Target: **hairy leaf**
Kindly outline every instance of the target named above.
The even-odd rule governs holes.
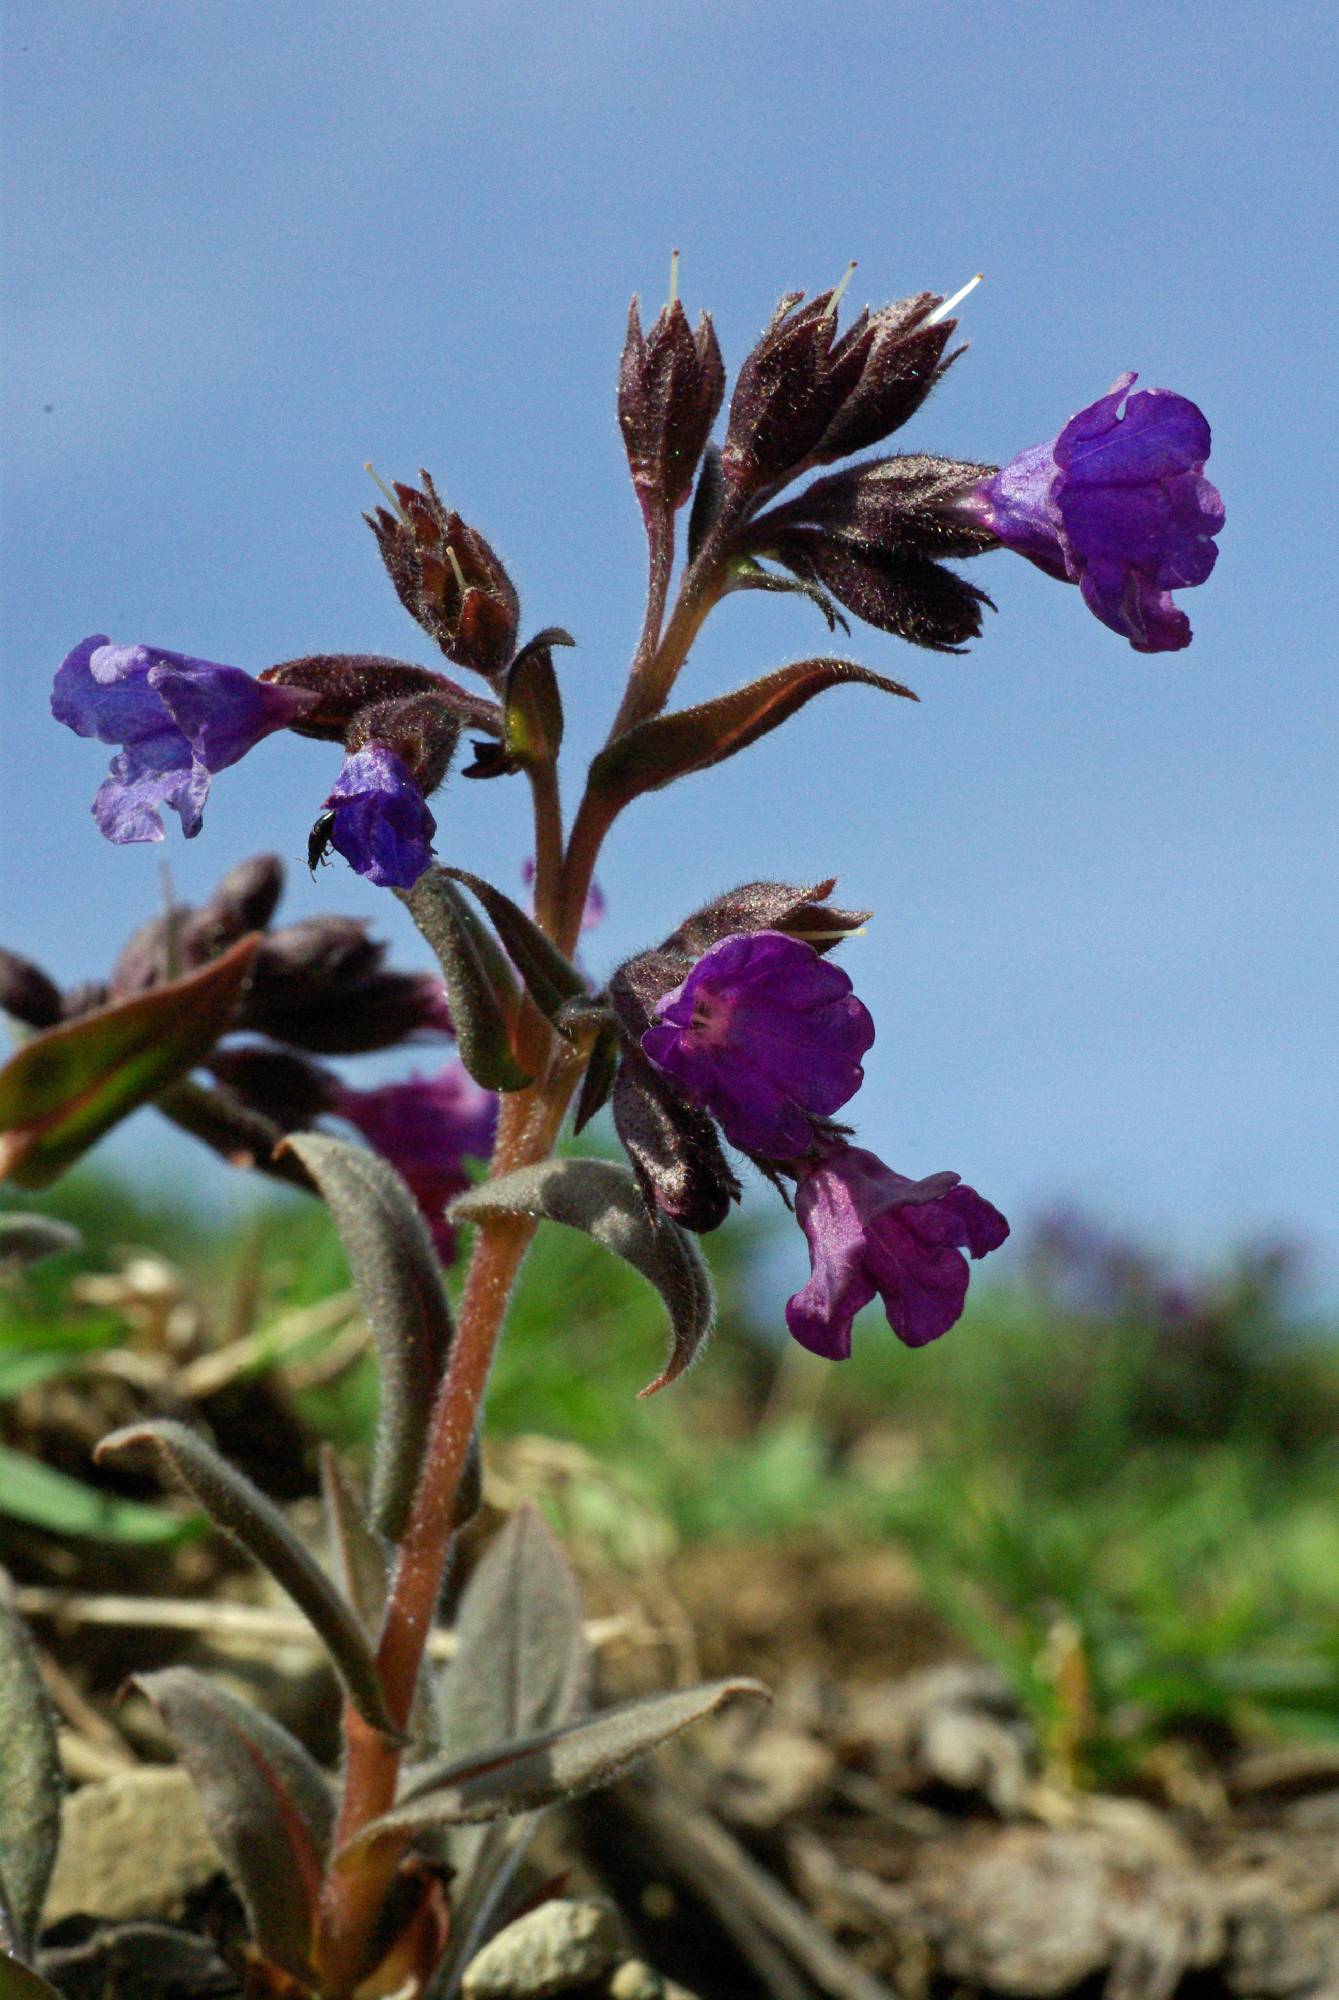
[[[320,1459],[322,1496],[327,1538],[336,1577],[344,1594],[358,1613],[370,1638],[376,1640],[384,1612],[389,1573],[389,1549],[371,1523],[358,1490],[330,1446],[322,1445]]]
[[[59,1843],[62,1782],[54,1715],[27,1632],[16,1615],[0,1595],[0,1883],[14,1947],[22,1957],[31,1955]]]
[[[611,1024],[599,1030],[592,1045],[573,1115],[573,1131],[578,1135],[607,1102],[617,1077],[623,1046],[617,1027]]]
[[[355,1708],[372,1727],[395,1734],[385,1707],[370,1645],[358,1616],[289,1527],[280,1511],[252,1482],[225,1461],[214,1448],[180,1422],[157,1420],[126,1426],[101,1442],[95,1455],[97,1459],[145,1446],[152,1448],[165,1471],[195,1498],[217,1527],[238,1542],[288,1593],[322,1640]]]
[[[530,1811],[613,1781],[632,1763],[734,1699],[771,1699],[768,1691],[759,1681],[738,1677],[628,1702],[580,1723],[497,1748],[489,1758],[429,1768],[418,1773],[393,1809],[372,1823],[340,1853],[343,1859],[383,1837],[409,1835],[428,1827],[475,1822]]]
[[[521,1169],[482,1184],[458,1198],[449,1211],[452,1220],[470,1223],[490,1214],[535,1216],[581,1230],[640,1271],[659,1291],[671,1321],[673,1344],[662,1373],[640,1393],[647,1396],[676,1379],[696,1356],[712,1325],[714,1302],[710,1278],[695,1242],[667,1218],[650,1215],[631,1172],[612,1161],[561,1158]]]
[[[79,1230],[62,1221],[37,1214],[0,1212],[0,1270],[20,1268],[47,1257],[76,1249],[81,1241]]]
[[[621,806],[637,796],[729,758],[780,725],[815,696],[842,683],[865,685],[915,701],[917,697],[905,686],[856,663],[835,658],[821,657],[792,664],[740,689],[700,705],[641,722],[617,738],[591,763],[590,788],[611,805]]]
[[[372,1461],[370,1512],[377,1530],[394,1540],[404,1531],[419,1471],[432,1408],[453,1335],[453,1323],[440,1276],[440,1264],[421,1210],[393,1166],[364,1147],[323,1135],[293,1134],[285,1143],[315,1180],[335,1222],[378,1357],[380,1398]]]
[[[489,1547],[464,1592],[455,1624],[457,1651],[441,1682],[441,1750],[444,1759],[454,1762],[570,1722],[584,1707],[589,1668],[578,1585],[563,1555],[539,1512],[528,1503],[517,1510]]]
[[[440,962],[462,1061],[472,1077],[486,1088],[503,1091],[522,1089],[531,1081],[518,1062],[510,1039],[520,1003],[515,981],[503,952],[443,868],[427,869],[410,891],[396,891]]]
[[[300,1743],[270,1717],[231,1696],[202,1675],[183,1667],[136,1676],[136,1683],[163,1716],[198,1793],[206,1825],[240,1892],[255,1942],[266,1957],[298,1978],[306,1977],[321,1880],[334,1824],[334,1800],[326,1779]]]
[[[471,890],[485,909],[533,1001],[550,1020],[556,1019],[566,1002],[588,994],[587,981],[520,906],[485,880],[462,869],[448,868],[442,872]]]
[[[108,1130],[199,1062],[230,1024],[259,945],[259,936],[249,935],[200,970],[33,1036],[0,1071],[0,1177],[32,1189],[47,1186]]]

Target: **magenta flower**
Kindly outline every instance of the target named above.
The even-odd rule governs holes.
[[[144,645],[120,646],[94,634],[75,647],[56,672],[51,701],[53,716],[79,735],[122,746],[94,800],[93,813],[102,834],[116,844],[164,839],[160,808],[166,804],[178,813],[186,838],[198,834],[213,774],[236,762],[268,734],[290,725],[312,707],[317,697],[305,691],[265,685],[239,669]]]
[[[964,1249],[977,1259],[1002,1245],[1010,1230],[1004,1216],[951,1172],[941,1172],[915,1182],[895,1173],[870,1152],[841,1145],[800,1176],[794,1207],[808,1242],[812,1276],[785,1308],[788,1330],[803,1347],[832,1360],[849,1357],[853,1317],[879,1294],[895,1335],[908,1346],[920,1347],[936,1339],[957,1321],[964,1307],[969,1274]]]
[[[409,889],[431,864],[435,819],[403,760],[383,744],[371,741],[346,759],[323,809],[330,814],[329,840],[355,871],[379,886]]]
[[[1195,403],[1163,389],[1127,394],[1138,376],[1129,371],[1118,377],[1109,393],[1071,418],[1054,440],[1025,451],[957,503],[957,512],[989,528],[1001,541],[1055,577],[1076,583],[1092,613],[1143,653],[1180,649],[1191,643],[1190,621],[1172,601],[1171,590],[1205,582],[1218,556],[1214,539],[1226,518],[1220,494],[1202,473],[1212,443],[1209,424]]]
[[[814,1147],[813,1117],[829,1117],[854,1095],[864,1078],[860,1059],[875,1039],[870,1013],[853,994],[850,977],[808,944],[776,930],[724,937],[699,959],[683,983],[656,1002],[653,1025],[641,1036],[642,1051],[692,1100],[715,1115],[729,1140],[744,1151],[780,1160],[805,1154]]]
[[[327,1110],[351,1123],[402,1176],[426,1218],[440,1257],[448,1263],[454,1254],[455,1232],[445,1218],[446,1207],[471,1184],[462,1164],[467,1156],[486,1161],[492,1153],[497,1114],[497,1098],[474,1082],[459,1063],[452,1063],[435,1078],[414,1077],[365,1091],[339,1086],[331,1095]]]

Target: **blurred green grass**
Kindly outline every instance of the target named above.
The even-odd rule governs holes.
[[[721,1301],[721,1330],[688,1380],[644,1403],[635,1392],[656,1373],[665,1335],[660,1305],[638,1278],[567,1230],[540,1231],[490,1389],[489,1435],[539,1434],[580,1447],[602,1474],[568,1500],[614,1560],[638,1561],[637,1518],[654,1518],[679,1541],[817,1539],[838,1547],[894,1543],[914,1557],[927,1597],[965,1642],[1003,1667],[1038,1724],[1055,1766],[1080,1782],[1126,1779],[1166,1740],[1339,1733],[1339,1349],[1332,1329],[1297,1318],[1282,1258],[1243,1255],[1192,1287],[1170,1281],[1147,1254],[1082,1236],[1035,1259],[1008,1285],[977,1273],[966,1318],[945,1340],[916,1354],[901,1348],[874,1312],[858,1328],[854,1359],[834,1368],[779,1340],[781,1298],[763,1326],[751,1313],[765,1237],[739,1224],[708,1241]],[[72,1176],[39,1206],[81,1228],[83,1249],[49,1261],[0,1296],[0,1397],[126,1336],[120,1314],[72,1298],[73,1277],[112,1269],[130,1248],[169,1258],[207,1309],[215,1341],[231,1340],[336,1294],[347,1282],[338,1242],[316,1204],[277,1198],[231,1226],[90,1171]],[[356,1453],[367,1439],[376,1387],[366,1359],[298,1399],[313,1428]]]

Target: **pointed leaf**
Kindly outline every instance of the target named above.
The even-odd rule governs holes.
[[[616,1026],[611,1025],[600,1029],[592,1046],[573,1115],[573,1132],[579,1134],[608,1100],[616,1079],[622,1055],[622,1039]]]
[[[97,1460],[146,1445],[155,1452],[163,1470],[195,1498],[217,1527],[237,1541],[282,1586],[318,1633],[355,1708],[372,1727],[395,1735],[384,1704],[371,1647],[357,1615],[289,1527],[280,1511],[261,1491],[186,1425],[166,1419],[126,1426],[101,1442],[95,1454]]]
[[[505,955],[444,870],[435,866],[425,871],[410,891],[396,891],[440,962],[462,1061],[472,1077],[486,1088],[503,1091],[525,1088],[531,1080],[517,1062],[510,1035],[519,1010],[519,994]]]
[[[577,1582],[539,1511],[527,1504],[518,1509],[489,1547],[464,1591],[455,1625],[457,1651],[441,1683],[441,1749],[444,1760],[453,1762],[570,1722],[583,1706],[590,1667]]]
[[[907,687],[858,664],[835,658],[820,657],[792,664],[747,686],[696,707],[649,719],[624,732],[593,760],[589,786],[608,805],[621,806],[645,791],[660,788],[691,772],[705,769],[737,753],[775,728],[823,690],[845,683],[865,685],[912,700],[918,699]]]
[[[54,1715],[26,1629],[8,1604],[0,1597],[0,1887],[15,1950],[26,1958],[34,1946],[59,1841],[62,1783]]]
[[[0,2000],[62,2000],[62,1996],[43,1978],[29,1967],[0,1948]]]
[[[696,558],[708,533],[719,515],[725,488],[724,476],[720,449],[710,441],[706,447],[689,518],[687,537],[687,551],[690,562]]]
[[[779,574],[765,569],[751,558],[743,557],[731,569],[730,591],[753,590],[769,593],[798,595],[813,603],[823,615],[829,631],[834,632],[839,626],[844,634],[849,636],[850,624],[831,596],[818,585],[803,578]]]
[[[506,677],[504,709],[504,740],[507,751],[519,765],[533,767],[555,761],[562,740],[564,721],[561,697],[550,651],[552,644],[573,645],[573,639],[559,628],[546,628],[520,650],[511,664]]]
[[[522,1215],[539,1217],[579,1229],[638,1269],[659,1291],[672,1323],[673,1345],[662,1373],[640,1393],[647,1396],[678,1378],[696,1356],[711,1328],[714,1310],[711,1281],[697,1244],[666,1217],[650,1215],[631,1172],[614,1162],[584,1159],[560,1159],[521,1169],[482,1184],[457,1199],[448,1213],[455,1222],[477,1221],[486,1215]]]
[[[370,1501],[371,1519],[380,1532],[393,1540],[403,1532],[420,1469],[432,1409],[453,1336],[453,1325],[440,1274],[440,1266],[423,1214],[401,1178],[385,1159],[351,1142],[315,1134],[294,1134],[284,1143],[309,1172],[329,1208],[344,1247],[351,1276],[378,1355],[380,1398],[373,1453]]]
[[[379,1635],[386,1599],[390,1565],[390,1549],[371,1524],[357,1488],[330,1446],[322,1445],[320,1459],[322,1496],[327,1538],[335,1573],[343,1593],[357,1612],[370,1639]]]
[[[202,1060],[231,1021],[261,939],[253,933],[198,971],[33,1036],[0,1071],[0,1177],[32,1189],[49,1185],[105,1132]]]
[[[448,868],[442,872],[471,890],[486,910],[504,946],[536,1005],[552,1021],[558,1016],[566,1001],[589,997],[588,982],[519,905],[487,881],[462,869]]]
[[[533,1810],[611,1782],[634,1762],[735,1698],[771,1700],[769,1691],[757,1680],[738,1677],[628,1702],[581,1723],[498,1748],[487,1760],[427,1768],[416,1775],[392,1811],[375,1820],[337,1855],[337,1860],[352,1859],[362,1848],[384,1837],[405,1836],[430,1827],[476,1822]]]
[[[326,1779],[300,1743],[273,1719],[230,1695],[200,1674],[181,1667],[135,1676],[135,1683],[162,1714],[199,1796],[207,1828],[239,1890],[256,1943],[265,1957],[300,1979],[310,1976],[309,1957],[321,1882],[335,1819],[334,1799]]]
[[[63,1221],[38,1214],[0,1212],[0,1271],[12,1271],[45,1258],[78,1248],[81,1241],[80,1231]]]

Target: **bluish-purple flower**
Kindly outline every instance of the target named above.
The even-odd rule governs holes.
[[[724,938],[701,957],[682,984],[656,1003],[654,1023],[641,1037],[642,1050],[693,1101],[714,1114],[734,1146],[769,1158],[786,1159],[810,1152],[814,1142],[812,1118],[831,1116],[855,1094],[864,1079],[861,1058],[874,1041],[874,1024],[843,971],[806,942],[777,931],[766,930]]]
[[[1225,519],[1222,497],[1202,473],[1211,445],[1210,426],[1196,404],[1161,388],[1128,394],[1137,376],[1129,371],[1118,377],[1109,393],[1072,417],[1055,439],[1025,451],[958,503],[958,510],[988,527],[1001,541],[1057,578],[1077,583],[1088,606],[1105,625],[1127,637],[1135,651],[1179,650],[1191,640],[1190,621],[1172,601],[1171,590],[1204,583],[1217,558],[1216,536]]]
[[[438,1253],[447,1262],[454,1253],[455,1232],[444,1216],[448,1204],[471,1184],[462,1164],[467,1157],[488,1160],[496,1131],[497,1098],[473,1081],[460,1063],[452,1063],[434,1078],[414,1075],[408,1080],[362,1091],[340,1086],[326,1108],[353,1125],[401,1174],[428,1222]]]
[[[316,697],[304,691],[262,684],[240,669],[145,645],[115,646],[103,635],[92,635],[71,651],[56,672],[51,701],[53,716],[80,735],[123,746],[94,800],[93,814],[102,833],[117,844],[164,839],[160,807],[169,806],[178,813],[186,837],[198,834],[212,774],[236,762],[268,734],[291,724],[312,706]]]
[[[431,864],[435,819],[406,765],[393,751],[372,741],[346,758],[335,785],[324,804],[331,816],[328,838],[358,874],[381,886],[409,889]]]
[[[879,1294],[894,1334],[908,1346],[919,1347],[936,1339],[955,1323],[963,1311],[969,1276],[965,1250],[976,1259],[1001,1246],[1009,1232],[1005,1217],[953,1173],[944,1171],[915,1182],[894,1172],[872,1153],[841,1145],[800,1176],[794,1206],[808,1243],[813,1276],[788,1303],[785,1313],[790,1334],[804,1347],[830,1360],[849,1357],[853,1317]]]

